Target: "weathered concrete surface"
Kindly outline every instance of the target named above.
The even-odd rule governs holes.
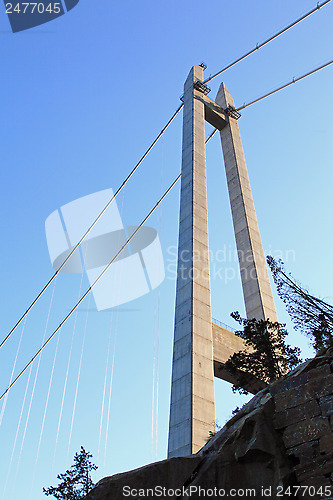
[[[277,317],[272,293],[256,215],[240,134],[237,119],[230,117],[228,126],[224,127],[220,132],[231,207],[243,290],[247,318],[268,319],[273,322],[277,321]],[[234,106],[234,102],[229,92],[222,82],[217,95],[215,102],[225,110],[229,105]]]
[[[204,498],[194,488],[225,490],[227,494],[233,489],[243,492],[234,498],[245,498],[244,490],[255,490],[255,495],[246,494],[252,498],[287,498],[320,499],[320,487],[333,488],[333,452],[332,448],[333,430],[333,387],[330,382],[333,371],[333,347],[305,363],[283,378],[260,392],[231,419],[197,454],[187,458],[181,457],[171,459],[144,467],[137,470],[103,479],[97,485],[85,500],[123,500],[123,486],[129,486],[137,490],[151,488],[158,486],[175,489],[192,487],[192,499]],[[282,487],[284,491],[289,486],[312,486],[310,490],[302,489],[298,497],[293,494],[277,495],[277,488]],[[149,498],[162,498],[153,491]],[[138,491],[138,496],[132,496],[127,498],[142,498]],[[177,497],[183,499],[188,498],[185,494]],[[262,488],[266,489],[266,494],[262,495]],[[321,498],[330,498],[327,494]]]
[[[246,349],[245,341],[241,337],[236,335],[235,333],[213,322],[212,324],[213,338],[213,350],[214,360],[222,364],[226,363],[230,356],[231,356],[236,352]]]
[[[233,384],[237,384],[241,381],[236,376],[225,369],[225,363],[234,353],[242,350],[246,350],[246,346],[244,340],[233,332],[215,323],[212,322],[213,342],[214,376]],[[247,383],[244,387],[247,391],[254,394],[266,387],[266,383],[257,379],[250,374],[247,375]]]
[[[212,332],[207,210],[205,133],[205,120],[220,130],[242,280],[243,291],[248,318],[277,320],[273,298],[259,232],[237,120],[227,115],[226,108],[234,105],[232,98],[222,83],[215,103],[198,88],[197,83],[203,81],[203,68],[194,65],[184,85],[184,97],[182,167],[178,259],[173,360],[168,449],[168,457],[185,456],[196,452],[202,447],[209,432],[215,430],[214,375],[235,384],[235,379],[223,367],[225,361],[235,352],[242,349],[242,341],[230,332],[223,332],[223,342],[213,348],[213,337]],[[246,389],[256,393],[265,384],[251,378]]]
[[[168,457],[189,455],[196,452],[204,445],[206,436],[215,429],[215,409],[213,359],[208,240],[205,142],[205,103],[200,92],[193,87],[197,80],[203,81],[203,67],[195,66],[191,70],[184,87],[183,138],[181,192],[176,301],[171,396],[168,453]]]
[[[213,100],[212,100],[207,96],[202,94],[199,96],[197,96],[197,99],[204,103],[205,107],[204,110],[205,116],[205,120],[217,129],[221,130],[228,125],[228,117],[222,108],[216,104]]]

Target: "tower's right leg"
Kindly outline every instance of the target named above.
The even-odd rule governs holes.
[[[229,124],[220,131],[225,166],[235,235],[246,311],[248,318],[267,319],[273,322],[277,321],[277,317],[263,249],[247,170],[238,124],[235,118],[229,117]],[[233,99],[224,84],[222,83],[217,94],[216,103],[224,109],[230,105],[234,107]]]

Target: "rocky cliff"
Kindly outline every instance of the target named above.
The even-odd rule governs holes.
[[[308,499],[333,498],[333,348],[331,347],[300,366],[286,376],[260,392],[231,419],[207,444],[198,454],[184,458],[175,458],[152,464],[133,471],[102,479],[85,500],[114,500],[148,498],[221,498],[225,497],[242,498],[299,498]]]

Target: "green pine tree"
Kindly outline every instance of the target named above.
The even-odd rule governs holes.
[[[76,500],[83,499],[89,492],[93,488],[94,484],[91,478],[90,472],[97,469],[97,466],[90,461],[91,455],[88,451],[87,453],[82,445],[80,451],[81,452],[75,454],[74,458],[74,462],[70,469],[66,470],[66,472],[57,476],[60,482],[57,486],[51,486],[47,488],[43,488],[43,491],[47,496],[52,495],[59,500]]]
[[[249,382],[249,375],[254,377],[267,383],[271,383],[284,375],[291,369],[297,366],[302,361],[299,357],[300,349],[296,347],[293,348],[285,343],[285,338],[287,335],[285,325],[267,320],[245,319],[240,316],[239,312],[235,312],[230,315],[243,327],[243,330],[236,331],[236,334],[245,340],[245,349],[235,353],[227,360],[225,367],[229,372],[233,374],[237,381],[232,387],[232,391],[247,394],[248,392],[245,388]]]

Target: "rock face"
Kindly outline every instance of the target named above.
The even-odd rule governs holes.
[[[219,498],[223,497],[280,498],[326,499],[333,498],[333,348],[330,348],[260,392],[246,405],[195,455],[184,458],[175,458],[152,464],[136,470],[106,478],[100,481],[85,500],[115,500],[147,498],[188,498],[197,499],[205,497]]]
[[[194,470],[201,462],[201,457],[194,455],[187,457],[173,458],[159,462],[153,463],[147,466],[131,471],[102,479],[84,500],[103,500],[110,499],[114,500],[126,498],[126,488],[146,490],[161,486],[170,489],[175,489],[186,482]],[[128,498],[140,498],[139,494]],[[150,496],[150,498],[155,498],[155,496]]]
[[[274,398],[275,403],[274,428],[281,431],[287,455],[293,458],[295,462],[294,470],[297,478],[297,484],[305,488],[312,486],[308,490],[309,496],[314,487],[318,492],[322,487],[323,492],[331,490],[333,496],[333,349],[332,347],[325,352],[302,365],[283,380],[272,385],[270,391]],[[329,497],[323,494],[322,498]]]

